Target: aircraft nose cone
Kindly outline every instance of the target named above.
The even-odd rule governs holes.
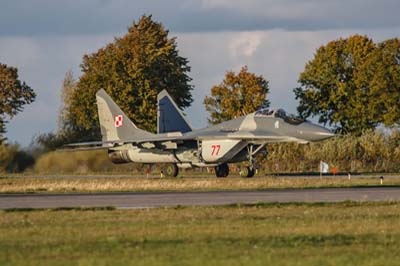
[[[333,137],[336,135],[331,131],[325,128],[323,128],[318,131],[316,131],[313,133],[317,136],[319,136],[323,139]]]
[[[312,123],[308,123],[304,125],[304,138],[310,141],[318,141],[330,138],[336,135],[331,131],[330,130],[318,125]]]
[[[312,133],[312,138],[316,141],[327,139],[335,136],[335,134],[331,131],[330,130],[323,127],[317,125],[313,125],[313,130],[311,131]]]

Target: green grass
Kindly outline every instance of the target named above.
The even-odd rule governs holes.
[[[125,191],[198,191],[233,190],[258,190],[274,188],[315,188],[338,187],[361,187],[380,186],[379,174],[369,176],[354,176],[349,180],[345,177],[325,177],[321,178],[315,177],[279,177],[267,176],[249,179],[236,177],[224,178],[217,178],[208,176],[202,177],[198,176],[179,178],[157,178],[153,177],[149,178],[142,177],[118,176],[114,177],[106,176],[86,176],[65,177],[43,176],[39,177],[35,176],[11,176],[0,178],[0,193],[36,193],[79,192],[102,192]],[[385,175],[383,186],[400,186],[400,180],[399,176],[389,176]]]
[[[341,203],[307,204],[272,204],[236,205],[221,207],[189,207],[134,210],[88,209],[20,211],[0,211],[0,265],[319,265],[398,265],[400,258],[400,203],[359,203],[345,202]]]

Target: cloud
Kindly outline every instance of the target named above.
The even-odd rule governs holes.
[[[15,116],[7,125],[7,132],[6,136],[12,141],[17,141],[24,145],[28,145],[32,139],[33,136],[40,133],[51,132],[55,130],[57,126],[57,119],[60,102],[60,94],[62,81],[66,72],[71,69],[77,75],[79,75],[79,65],[81,62],[83,54],[93,52],[113,39],[113,35],[98,35],[86,36],[82,35],[72,36],[69,35],[56,37],[52,36],[22,37],[0,37],[0,62],[17,67],[19,71],[19,78],[24,81],[35,90],[37,96],[35,102],[25,107],[23,111]]]
[[[161,21],[177,38],[180,54],[188,58],[192,68],[194,104],[185,111],[195,127],[205,127],[207,115],[202,103],[212,86],[221,82],[227,70],[239,71],[243,65],[248,65],[250,71],[260,74],[270,81],[270,93],[269,97],[274,107],[281,107],[295,113],[297,104],[293,96],[292,89],[297,86],[298,76],[307,61],[311,59],[316,49],[330,40],[357,33],[369,35],[378,41],[398,36],[400,28],[400,18],[397,14],[400,6],[400,2],[393,0],[340,0],[336,1],[312,0],[228,0],[178,0],[160,1],[103,0],[69,1],[39,0],[5,0],[0,9],[0,62],[18,67],[21,79],[27,82],[37,93],[37,99],[33,104],[28,106],[8,124],[8,138],[27,145],[34,134],[52,131],[56,128],[61,83],[65,73],[71,68],[78,77],[83,54],[92,52],[112,41],[115,36],[121,36],[134,19],[138,19],[143,14],[154,14],[154,19]]]
[[[261,32],[241,32],[237,34],[236,35],[236,39],[232,40],[233,41],[229,44],[229,48],[231,56],[235,57],[239,57],[243,56],[248,57],[252,56],[254,54],[261,43],[261,41],[263,33]]]
[[[233,31],[220,33],[178,33],[178,46],[182,55],[188,58],[192,69],[191,74],[195,88],[193,92],[194,102],[186,112],[190,120],[196,128],[207,125],[207,114],[202,103],[205,96],[209,95],[211,86],[221,83],[227,70],[232,70],[238,72],[243,65],[248,65],[250,71],[263,76],[270,81],[270,93],[268,97],[271,101],[272,106],[283,108],[292,113],[296,113],[297,102],[294,97],[293,90],[298,85],[297,80],[307,61],[311,60],[316,49],[331,40],[352,35],[357,33],[370,35],[376,42],[395,37],[400,28],[392,28],[388,29],[366,30],[361,29],[317,31],[300,31],[270,30],[251,32],[237,32]],[[254,42],[254,47],[248,44]]]
[[[3,58],[8,58],[8,64],[13,65],[17,65],[23,67],[27,66],[31,64],[37,60],[39,56],[39,51],[40,49],[36,42],[34,42],[31,38],[25,37],[5,37],[1,39],[0,44],[0,62],[5,63],[5,62],[1,60]]]
[[[334,1],[320,0],[204,0],[167,0],[140,1],[122,0],[113,1],[107,0],[87,0],[83,1],[75,0],[64,1],[44,0],[6,0],[0,10],[0,35],[32,35],[41,35],[114,34],[123,31],[143,14],[153,14],[155,18],[163,22],[166,27],[174,32],[244,31],[279,29],[294,30],[317,30],[365,28],[379,28],[400,26],[400,17],[398,13],[400,2],[396,0],[338,0]]]

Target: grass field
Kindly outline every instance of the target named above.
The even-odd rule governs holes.
[[[207,207],[195,207],[167,209],[119,210],[52,210],[0,212],[0,265],[246,265],[399,265],[400,257],[400,203],[356,203],[346,202],[333,204],[264,204],[245,206]]]
[[[31,193],[72,192],[100,192],[123,191],[200,191],[223,190],[241,190],[279,188],[307,188],[340,187],[375,186],[380,185],[379,175],[374,176],[354,176],[349,180],[345,177],[324,177],[321,179],[317,177],[261,177],[249,179],[234,177],[228,178],[202,177],[172,178],[151,178],[123,176],[111,177],[95,177],[91,176],[69,177],[42,177],[16,176],[0,177],[0,193]],[[400,176],[386,176],[383,185],[388,186],[400,186]]]

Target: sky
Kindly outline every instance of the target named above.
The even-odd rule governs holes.
[[[80,65],[84,54],[92,53],[126,33],[128,27],[144,14],[152,14],[154,19],[163,23],[166,28],[170,30],[170,37],[176,37],[180,55],[187,58],[192,69],[189,74],[193,79],[194,89],[192,93],[194,100],[192,106],[184,110],[193,126],[199,128],[207,125],[207,114],[202,103],[205,96],[209,94],[212,86],[220,83],[228,70],[239,71],[243,65],[248,65],[249,71],[262,75],[270,82],[270,92],[267,96],[273,107],[283,108],[289,112],[296,113],[297,102],[294,98],[293,89],[298,85],[297,80],[306,63],[312,59],[317,48],[332,40],[356,34],[365,34],[377,42],[387,39],[399,37],[400,29],[400,1],[395,0],[212,0],[69,0],[0,0],[0,62],[18,68],[20,78],[33,88],[37,94],[35,102],[28,106],[7,124],[7,136],[9,140],[27,147],[35,135],[43,133],[54,132],[57,128],[57,117],[59,112],[61,84],[66,72],[72,70],[77,79],[81,74]]]

